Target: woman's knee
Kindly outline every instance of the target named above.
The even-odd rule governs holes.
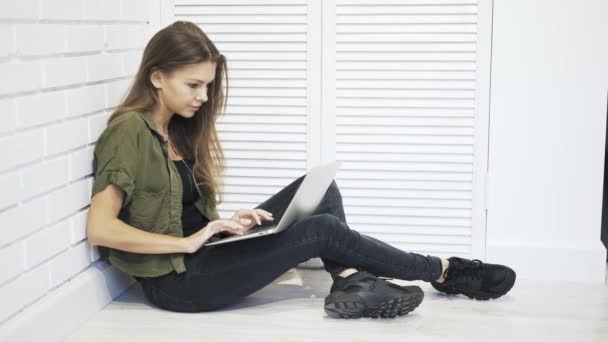
[[[328,188],[327,192],[332,194],[337,197],[340,197],[341,199],[341,193],[339,188],[335,180],[332,180],[332,181]]]
[[[337,221],[339,222],[338,218],[335,216],[329,213],[321,213],[309,216],[306,220],[307,220],[314,226],[318,226],[325,227],[330,225],[334,225]]]
[[[313,235],[317,236],[322,239],[326,239],[331,236],[335,234],[335,232],[344,229],[343,224],[339,218],[329,213],[323,213],[319,214],[312,215],[297,224],[293,228],[301,230],[303,234],[309,235]]]
[[[333,180],[326,192],[325,199],[326,202],[325,205],[333,210],[338,210],[342,213],[339,215],[343,215],[343,205],[342,196],[339,188],[335,180]]]

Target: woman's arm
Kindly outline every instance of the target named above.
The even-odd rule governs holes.
[[[103,190],[97,193],[91,200],[87,221],[87,236],[88,240],[91,245],[99,245],[130,252],[148,254],[188,253],[188,246],[184,238],[148,232],[129,225],[122,221],[118,217],[124,198],[124,193],[122,189],[114,184],[110,184]]]

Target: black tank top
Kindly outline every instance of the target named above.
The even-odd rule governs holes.
[[[200,197],[194,186],[192,178],[191,180],[190,172],[182,160],[173,160],[176,166],[182,179],[183,191],[182,201],[183,207],[181,218],[182,222],[184,237],[188,236],[205,227],[210,221],[207,217],[201,214],[194,205],[194,202]],[[194,163],[191,161],[185,160],[188,164],[188,168],[192,169]]]

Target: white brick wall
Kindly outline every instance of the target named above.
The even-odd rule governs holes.
[[[115,105],[122,99],[135,73],[145,43],[158,28],[152,15],[160,6],[153,1],[139,0],[59,0],[49,1],[31,0],[9,1],[0,0],[0,73],[4,80],[0,85],[0,110],[2,114],[0,129],[0,189],[0,330],[23,317],[32,317],[45,298],[66,289],[98,259],[98,252],[86,242],[86,222],[92,178],[92,155],[95,143]]]

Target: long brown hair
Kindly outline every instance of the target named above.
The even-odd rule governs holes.
[[[221,191],[223,186],[224,154],[216,129],[215,123],[218,117],[226,108],[228,91],[228,75],[226,58],[217,49],[214,44],[200,28],[193,23],[185,21],[176,21],[158,32],[151,38],[144,50],[140,66],[128,93],[110,117],[108,123],[122,114],[132,111],[150,111],[159,101],[155,88],[150,80],[150,74],[153,68],[169,73],[187,64],[210,62],[216,63],[215,80],[208,88],[208,99],[191,119],[186,119],[178,115],[173,115],[168,126],[168,130],[174,144],[184,159],[194,160],[193,171],[196,183],[203,195],[207,196],[207,204],[214,208],[223,201]],[[226,79],[226,92],[225,96],[222,86],[223,75]]]

